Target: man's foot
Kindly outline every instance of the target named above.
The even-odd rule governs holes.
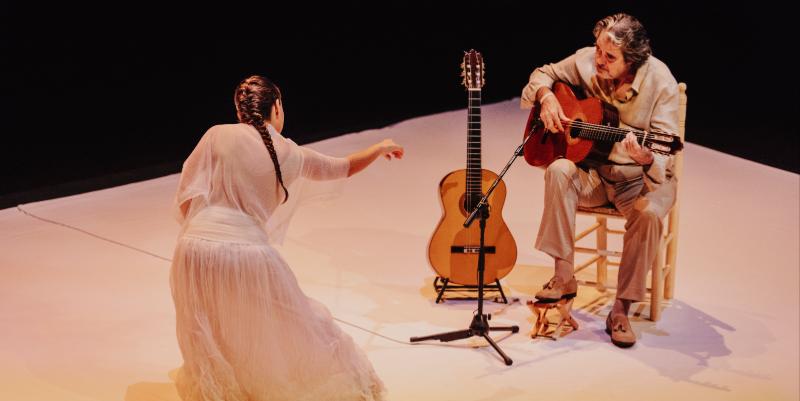
[[[636,341],[636,336],[631,327],[628,319],[626,315],[619,313],[609,313],[606,323],[606,331],[611,337],[612,344],[622,348],[627,348],[633,346]]]
[[[544,285],[542,290],[538,291],[535,295],[536,298],[542,301],[557,301],[563,298],[569,299],[575,297],[577,293],[577,282],[574,276],[566,283],[558,276],[554,276],[549,282]]]

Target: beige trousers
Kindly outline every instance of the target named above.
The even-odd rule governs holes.
[[[558,159],[549,165],[545,174],[545,194],[543,215],[535,247],[555,258],[560,258],[574,264],[575,215],[578,205],[592,207],[612,203],[626,218],[625,232],[623,240],[623,251],[619,269],[617,298],[636,301],[644,300],[646,292],[646,275],[654,263],[662,232],[663,220],[675,202],[676,188],[675,177],[651,192],[644,183],[641,166],[627,166],[605,165],[597,169],[583,170],[567,159]]]

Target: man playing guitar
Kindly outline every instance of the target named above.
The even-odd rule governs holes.
[[[535,246],[555,259],[555,275],[535,296],[541,300],[556,300],[574,295],[578,289],[574,275],[574,244],[575,216],[578,205],[592,207],[612,203],[626,218],[623,252],[620,264],[616,299],[606,323],[613,344],[622,347],[632,346],[636,340],[627,317],[631,303],[645,299],[647,274],[655,259],[662,229],[662,221],[675,202],[676,182],[672,175],[672,156],[655,153],[640,145],[634,133],[629,133],[621,142],[595,146],[586,158],[576,163],[566,158],[555,159],[546,169],[544,211]],[[553,133],[563,132],[569,121],[552,89],[557,80],[582,89],[586,95],[600,99],[617,108],[621,128],[637,128],[666,135],[677,135],[679,99],[677,82],[665,64],[651,55],[649,40],[641,23],[630,15],[616,14],[598,21],[594,28],[595,46],[581,49],[563,60],[536,68],[522,92],[522,108],[530,108],[538,101],[541,110],[539,117],[546,130]]]

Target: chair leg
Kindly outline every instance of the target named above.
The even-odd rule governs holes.
[[[663,277],[664,257],[664,242],[662,238],[658,247],[655,263],[652,267],[651,294],[651,304],[650,317],[652,321],[657,321],[660,319],[661,311],[661,305],[664,283]]]
[[[666,281],[664,295],[666,299],[672,299],[674,296],[674,291],[676,271],[678,237],[679,233],[679,214],[680,202],[677,198],[669,214],[667,230],[667,236],[671,241],[667,244],[666,257],[666,262],[669,266],[669,272],[665,278]],[[678,156],[675,167],[676,177],[679,176],[682,166],[682,156]],[[681,106],[685,112],[685,103]],[[685,95],[681,97],[685,101]]]
[[[607,217],[596,217],[599,226],[596,232],[596,239],[597,249],[600,253],[597,262],[597,289],[603,293],[606,289],[607,275],[608,257],[606,253],[607,249],[607,232],[608,228],[607,223]]]
[[[672,299],[674,296],[674,290],[676,270],[677,242],[677,237],[675,234],[671,239],[666,252],[666,262],[669,266],[669,273],[665,276],[664,297],[666,299]]]

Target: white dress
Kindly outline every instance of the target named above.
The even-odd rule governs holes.
[[[382,400],[384,387],[366,356],[334,322],[330,313],[322,304],[305,296],[284,259],[271,245],[282,237],[292,209],[303,195],[298,183],[304,180],[331,180],[346,177],[349,166],[347,159],[329,157],[297,145],[269,128],[292,204],[282,206],[283,191],[277,183],[273,163],[256,129],[246,124],[217,125],[208,130],[184,164],[176,199],[177,215],[183,226],[175,251],[171,272],[171,287],[176,310],[177,335],[184,362],[175,383],[183,400],[315,400]]]

